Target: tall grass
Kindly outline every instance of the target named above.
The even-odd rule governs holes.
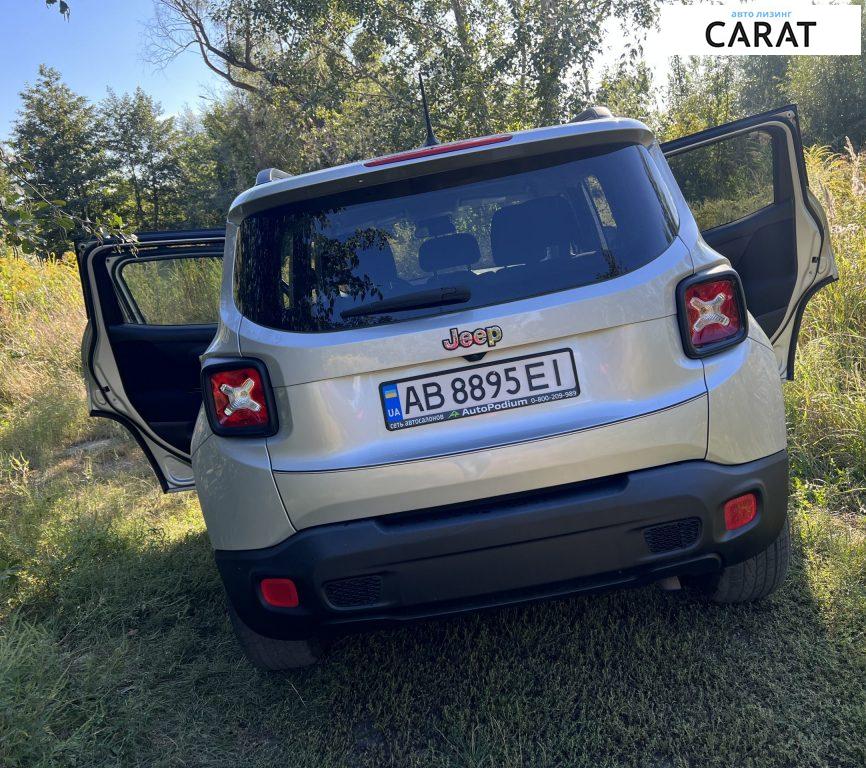
[[[807,164],[811,187],[825,207],[830,223],[830,236],[839,270],[839,281],[816,294],[809,303],[803,321],[796,358],[795,381],[786,387],[790,447],[796,476],[813,488],[828,488],[842,480],[849,498],[846,508],[862,512],[866,492],[866,160],[849,149],[848,155],[834,155],[822,147],[807,150]]]
[[[122,268],[120,276],[125,283],[145,322],[160,325],[215,324],[219,316],[220,285],[222,274],[222,258],[179,258],[156,261],[130,261]]]
[[[44,462],[58,446],[80,438],[88,427],[83,402],[84,389],[81,377],[79,347],[85,320],[77,272],[72,260],[32,260],[7,255],[0,258],[0,456],[17,456],[36,466]]]

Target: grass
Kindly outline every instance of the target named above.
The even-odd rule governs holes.
[[[854,159],[812,151],[809,158],[812,185],[825,191],[843,282],[819,294],[808,310],[798,360],[798,380],[787,392],[793,466],[792,499],[795,553],[792,577],[775,597],[756,606],[717,607],[652,588],[565,600],[345,638],[317,668],[283,676],[266,676],[247,666],[234,642],[196,500],[192,495],[161,496],[134,444],[114,427],[86,419],[75,348],[83,320],[74,270],[66,263],[35,264],[0,258],[0,634],[0,766],[9,766],[482,766],[627,766],[661,768],[693,766],[863,766],[866,762],[866,457],[864,365],[866,358],[866,201]]]

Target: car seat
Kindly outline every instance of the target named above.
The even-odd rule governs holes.
[[[471,284],[478,278],[471,270],[471,266],[482,259],[477,239],[471,233],[454,233],[428,239],[421,243],[418,254],[418,262],[421,269],[431,275],[426,284],[430,286],[464,284]]]

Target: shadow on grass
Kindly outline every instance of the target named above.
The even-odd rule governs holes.
[[[66,759],[94,765],[120,760],[155,765],[353,766],[696,765],[863,765],[866,726],[863,656],[831,633],[799,566],[781,592],[760,605],[721,607],[652,588],[582,597],[342,638],[318,667],[285,675],[266,675],[250,669],[237,648],[225,613],[222,591],[203,532],[168,543],[157,541],[143,548],[121,544],[93,548],[102,558],[69,566],[50,623],[66,678],[58,698],[79,714],[51,744]]]

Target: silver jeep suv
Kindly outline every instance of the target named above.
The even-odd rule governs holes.
[[[657,580],[672,588],[687,583],[722,603],[759,599],[781,584],[788,564],[786,431],[780,377],[791,376],[800,319],[809,296],[837,277],[823,212],[808,189],[795,108],[791,106],[660,145],[642,122],[608,117],[433,146],[295,176],[269,170],[231,205],[226,230],[142,234],[136,246],[103,241],[81,249],[80,266],[89,318],[83,350],[92,414],[120,421],[137,437],[165,491],[196,488],[238,636],[253,662],[273,670],[314,662],[324,641],[344,631]]]

